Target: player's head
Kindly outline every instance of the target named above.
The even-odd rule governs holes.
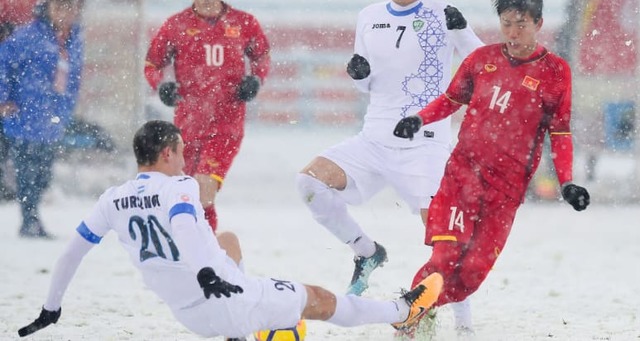
[[[498,15],[501,16],[505,12],[510,11],[514,11],[518,12],[522,14],[527,14],[534,19],[534,23],[538,23],[542,18],[543,0],[494,0],[494,7],[496,10]]]
[[[34,8],[34,14],[35,16],[51,23],[52,26],[57,30],[67,30],[79,20],[81,10],[84,4],[84,0],[44,0],[36,5]]]
[[[145,123],[135,134],[133,140],[133,148],[138,166],[154,166],[160,161],[168,164],[171,169],[167,172],[171,175],[179,175],[184,165],[184,160],[182,152],[184,147],[180,131],[175,125],[167,121],[153,120]]]
[[[505,39],[508,53],[512,56],[518,58],[525,58],[532,54],[537,45],[537,41],[536,36],[540,29],[543,22],[542,16],[543,0],[494,0],[494,6],[499,17],[501,31]]]
[[[194,0],[193,7],[196,12],[200,15],[205,17],[209,17],[214,16],[218,14],[222,8],[222,0]]]

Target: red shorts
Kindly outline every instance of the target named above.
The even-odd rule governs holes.
[[[504,230],[507,224],[510,228],[520,203],[485,183],[474,165],[467,163],[464,157],[457,157],[452,156],[448,163],[438,191],[430,204],[425,237],[425,244],[430,245],[437,241],[449,241],[467,244],[479,227],[495,230],[498,235],[502,233],[496,230]]]
[[[207,139],[203,139],[189,140],[185,141],[184,155],[185,159],[185,166],[184,171],[187,175],[204,174],[210,175],[222,183],[234,159],[239,151],[243,137],[243,135],[231,134],[217,134]]]
[[[441,273],[445,279],[445,286],[436,305],[465,300],[467,296],[476,291],[488,274],[504,247],[511,230],[517,209],[521,203],[485,183],[473,166],[460,157],[456,158],[451,156],[439,189],[429,208],[425,239],[425,244],[434,246],[431,258],[418,272],[414,278],[414,284],[427,274],[435,272]]]

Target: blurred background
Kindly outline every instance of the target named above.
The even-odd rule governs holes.
[[[640,203],[640,118],[636,110],[640,99],[640,61],[638,56],[639,0],[546,0],[540,42],[569,61],[574,75],[573,123],[575,147],[575,181],[585,185],[592,193],[593,201],[607,203]],[[83,140],[81,135],[69,136],[69,154],[56,167],[56,189],[68,194],[93,196],[102,192],[108,184],[125,178],[136,170],[131,157],[130,138],[142,121],[157,118],[172,120],[172,110],[164,106],[146,83],[142,72],[147,46],[152,36],[166,18],[189,6],[193,2],[182,0],[87,0],[83,18],[86,41],[85,64],[80,102],[76,114],[81,121],[88,123],[94,140]],[[252,129],[280,134],[285,130],[305,130],[309,136],[335,130],[345,131],[345,136],[359,131],[367,100],[366,95],[357,92],[345,70],[346,63],[351,56],[357,12],[376,0],[304,0],[272,0],[268,1],[228,0],[229,5],[249,12],[257,17],[270,40],[272,48],[272,70],[257,98],[249,104],[247,138],[251,138]],[[452,0],[485,43],[500,42],[498,22],[490,0]],[[553,167],[547,152],[530,190],[529,199],[537,201],[556,201],[559,197]],[[0,0],[0,20],[21,23],[28,21],[35,0]],[[458,113],[454,119],[455,127],[462,116]]]

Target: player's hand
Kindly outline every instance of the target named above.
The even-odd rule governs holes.
[[[173,82],[166,82],[161,84],[158,88],[158,94],[162,102],[166,105],[171,107],[175,106],[177,102],[180,97],[177,91],[178,87],[177,83]]]
[[[446,20],[446,25],[448,30],[463,29],[467,27],[467,22],[460,11],[455,7],[448,5],[447,6],[444,11]]]
[[[204,267],[199,271],[197,275],[197,279],[200,285],[203,290],[204,294],[207,299],[213,294],[216,298],[220,298],[223,294],[226,297],[230,297],[234,293],[242,293],[243,289],[239,285],[234,285],[220,278],[211,267]]]
[[[418,115],[413,115],[401,119],[397,124],[394,130],[393,134],[397,137],[404,138],[413,139],[415,133],[419,131],[423,124],[422,120]]]
[[[254,99],[256,96],[260,87],[260,82],[258,77],[252,75],[250,76],[245,76],[239,85],[237,89],[237,98],[244,102],[248,102]]]
[[[365,78],[370,75],[370,65],[367,59],[355,53],[349,62],[348,61],[347,68],[347,72],[353,80],[360,80]]]
[[[562,195],[563,199],[567,201],[577,211],[581,211],[587,208],[590,203],[590,196],[588,192],[584,187],[578,186],[572,183],[567,183],[562,186]]]
[[[61,308],[56,311],[48,311],[43,307],[39,316],[39,317],[30,324],[24,327],[19,329],[18,333],[20,337],[23,337],[31,334],[37,331],[57,322],[61,314]]]

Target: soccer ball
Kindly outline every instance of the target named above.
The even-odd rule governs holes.
[[[254,333],[255,341],[304,341],[306,334],[306,324],[305,320],[300,320],[296,326],[291,328],[280,329],[274,330],[265,330]]]

